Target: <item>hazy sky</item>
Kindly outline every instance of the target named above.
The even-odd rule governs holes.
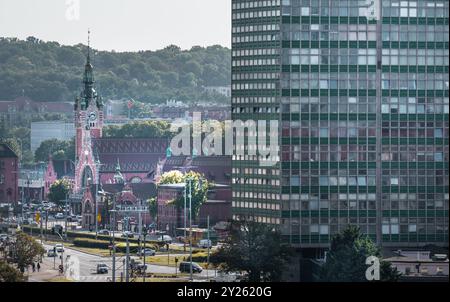
[[[62,44],[71,45],[82,43],[86,44],[88,27],[91,31],[91,46],[100,50],[131,51],[160,49],[170,44],[175,44],[184,49],[188,49],[195,45],[206,46],[216,44],[230,47],[231,27],[231,0],[0,0],[0,37],[16,37],[23,39],[31,35],[46,41],[56,41]]]

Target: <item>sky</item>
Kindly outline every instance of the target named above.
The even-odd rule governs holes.
[[[120,52],[124,51],[157,50],[172,44],[178,45],[183,49],[189,49],[193,46],[207,46],[217,44],[230,47],[231,43],[231,0],[0,0],[0,37],[16,37],[22,39],[32,36],[45,41],[55,41],[65,45],[86,44],[88,28],[91,32],[91,46],[96,49],[109,51],[114,50]]]

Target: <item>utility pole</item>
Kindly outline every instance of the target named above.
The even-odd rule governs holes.
[[[138,215],[139,225],[139,250],[141,250],[142,242],[141,244],[142,238],[142,212],[141,214],[142,208],[142,199],[140,199],[140,209],[138,213],[139,217]]]
[[[128,284],[129,280],[129,240],[128,235],[127,233],[126,240],[126,269],[125,267],[126,273],[126,281]]]
[[[115,256],[116,252],[115,239],[115,234],[116,214],[116,196],[114,193],[113,198],[113,222],[111,226],[110,226],[112,229],[112,247],[113,251],[112,260],[112,282],[116,282],[116,261]]]
[[[47,242],[47,237],[48,223],[48,210],[46,210],[46,215],[45,230],[46,230],[45,235],[45,239]]]
[[[189,234],[190,238],[189,237],[190,249],[190,281],[193,281],[193,269],[192,264],[193,266],[192,259],[192,180],[190,179],[188,179],[189,183],[189,218],[190,230]]]
[[[143,281],[145,284],[146,272],[146,235],[148,234],[144,233],[143,237],[144,241],[144,250],[142,251],[140,248],[141,255],[142,253],[143,252],[143,262],[144,268]]]
[[[66,192],[65,207],[65,231],[64,238],[65,236],[65,241],[67,241],[68,224],[67,205],[68,199],[68,195]]]
[[[208,246],[207,263],[207,279],[209,282],[209,270],[210,252],[210,221],[210,217],[208,214],[207,219],[207,241]]]
[[[41,212],[39,212],[40,229],[41,244],[43,244],[43,223],[41,215]]]
[[[185,182],[184,189],[184,241],[183,245],[184,249],[184,252],[186,252],[186,230],[187,226],[186,224],[187,216],[187,211],[186,207],[187,201],[187,190],[186,186],[187,184]]]

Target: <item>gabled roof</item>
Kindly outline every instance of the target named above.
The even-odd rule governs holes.
[[[5,143],[0,143],[0,158],[18,158],[17,154]]]

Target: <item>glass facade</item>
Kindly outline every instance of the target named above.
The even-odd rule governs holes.
[[[305,246],[326,245],[332,236],[350,224],[359,226],[363,232],[384,245],[423,243],[448,244],[448,166],[449,160],[448,135],[448,1],[346,0],[308,0],[233,1],[233,22],[232,111],[233,119],[278,119],[280,123],[280,164],[270,169],[261,169],[249,158],[233,158],[233,213],[235,217],[252,216],[263,222],[279,224],[286,241]]]

